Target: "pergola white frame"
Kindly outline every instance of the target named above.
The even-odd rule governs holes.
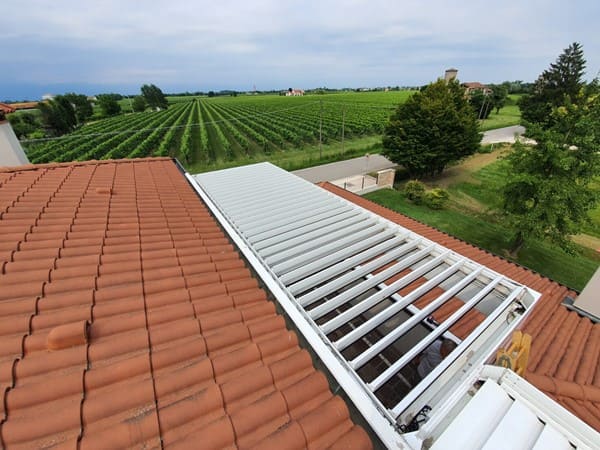
[[[468,375],[468,367],[485,362],[525,316],[539,297],[538,293],[446,248],[301,179],[268,163],[253,165],[189,176],[189,180],[292,320],[374,430],[386,445],[405,445],[398,423],[406,423],[426,405],[443,395],[450,382],[456,382]],[[414,358],[441,336],[451,337],[460,344],[448,357],[392,408],[386,408],[374,393]],[[461,307],[436,327],[424,338],[370,382],[363,381],[356,371],[379,353],[429,316],[436,309],[468,287],[473,291]],[[462,342],[449,332],[450,327],[492,293],[503,298],[481,324]],[[350,361],[341,352],[403,309],[413,316]],[[327,335],[385,300],[390,300],[391,304],[333,343]],[[443,284],[445,292],[421,310],[413,303],[432,289]],[[398,291],[423,275],[428,280],[403,298]],[[388,286],[384,281],[408,268],[412,270]],[[318,320],[333,312],[336,316],[319,325]],[[336,310],[340,305],[353,305],[345,311]],[[364,293],[370,293],[365,299],[357,300]],[[448,285],[454,275],[460,279]],[[475,281],[480,288],[473,292]]]

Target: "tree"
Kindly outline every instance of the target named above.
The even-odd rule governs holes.
[[[16,136],[20,139],[25,137],[29,137],[33,133],[39,130],[43,126],[35,115],[29,112],[19,112],[21,113],[12,114],[7,117]]]
[[[38,108],[41,114],[41,121],[48,134],[55,136],[59,136],[74,130],[77,125],[77,120],[75,108],[71,102],[65,96],[56,96],[55,98],[46,102],[41,102],[38,104]]]
[[[113,116],[119,114],[121,111],[121,107],[118,102],[114,94],[101,94],[97,96],[98,100],[99,107],[100,107],[104,116]]]
[[[483,120],[487,119],[493,110],[496,109],[496,114],[498,114],[500,109],[505,106],[508,95],[508,83],[499,85],[490,85],[488,86],[491,91],[485,91],[478,89],[472,92],[469,97],[469,101],[473,108],[478,119]]]
[[[132,102],[132,107],[134,112],[141,112],[145,110],[147,106],[147,105],[146,101],[144,97],[140,95],[135,97]]]
[[[597,81],[585,91],[592,93],[578,105],[572,104],[554,109],[551,114],[552,129],[545,129],[539,124],[530,125],[527,135],[535,139],[538,145],[528,146],[517,143],[514,150],[507,158],[509,165],[509,179],[504,189],[504,210],[511,224],[516,230],[511,251],[515,257],[529,237],[547,238],[567,251],[572,251],[570,236],[580,231],[582,225],[589,220],[588,213],[598,202],[597,190],[592,189],[591,184],[600,173],[600,160],[598,152],[600,145],[600,96],[597,92]]]
[[[597,167],[596,154],[580,149],[570,150],[562,135],[553,131],[540,130],[537,136],[537,146],[526,146],[517,142],[514,150],[508,157],[510,178],[503,191],[504,201],[503,207],[510,223],[516,231],[510,251],[513,256],[517,256],[526,240],[532,237],[547,238],[567,251],[571,250],[570,235],[577,233],[587,218],[587,213],[597,202],[596,192],[589,187],[593,177],[588,174],[593,167]]]
[[[509,88],[508,83],[503,83],[499,85],[491,85],[492,93],[492,100],[493,106],[496,110],[496,114],[499,114],[499,110],[505,106],[508,95]]]
[[[542,73],[536,82],[532,94],[524,97],[525,101],[520,104],[528,128],[526,136],[534,139],[538,145],[527,147],[517,142],[514,152],[507,157],[509,168],[509,179],[503,191],[504,210],[511,224],[516,230],[511,252],[515,257],[529,237],[546,238],[568,251],[572,250],[570,236],[580,230],[582,224],[589,220],[588,212],[598,201],[597,193],[590,186],[594,178],[600,175],[598,149],[600,145],[600,99],[598,79],[587,85],[582,79],[586,63],[580,44],[574,43],[566,49],[550,67]]]
[[[495,107],[493,95],[489,93],[485,93],[481,90],[478,89],[471,93],[469,97],[469,101],[474,111],[476,118],[480,120],[484,120],[487,119],[494,108]]]
[[[93,108],[90,102],[84,94],[67,93],[64,96],[74,107],[78,124],[83,124],[87,120],[93,115]]]
[[[158,108],[163,109],[168,109],[168,103],[162,91],[158,87],[153,84],[148,85],[144,84],[141,88],[141,92],[147,103],[150,107],[154,109]]]
[[[575,101],[580,90],[585,84],[582,80],[585,70],[586,63],[581,45],[576,42],[567,47],[554,63],[540,75],[534,84],[531,94],[523,96],[519,103],[524,124],[539,123],[546,129],[553,125],[551,118],[552,109]]]
[[[393,161],[405,167],[412,178],[439,173],[450,163],[461,159],[476,152],[479,147],[481,139],[475,113],[465,97],[464,89],[455,81],[447,83],[442,79],[427,86],[422,92],[417,92],[397,108],[386,127],[383,139],[384,155]]]

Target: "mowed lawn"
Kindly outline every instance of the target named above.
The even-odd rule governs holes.
[[[399,190],[382,190],[368,194],[364,197],[413,218],[505,258],[510,259],[506,250],[510,247],[513,230],[507,228],[502,216],[494,209],[500,206],[500,188],[505,177],[505,164],[502,159],[471,173],[467,178],[471,181],[464,181],[449,185],[450,201],[448,207],[443,210],[434,210],[409,202]],[[577,253],[572,255],[547,242],[538,240],[530,240],[523,247],[516,262],[577,290],[581,290],[600,264],[600,254],[592,249],[577,246]],[[595,216],[594,221],[600,219]]]
[[[518,99],[522,96],[519,94],[510,94],[504,107],[500,109],[497,114],[495,108],[489,115],[488,119],[480,121],[480,127],[481,131],[485,131],[520,124],[520,110],[517,105]]]
[[[376,135],[356,138],[346,141],[342,147],[342,142],[334,141],[321,147],[317,144],[306,145],[299,151],[286,151],[269,154],[261,154],[248,157],[241,157],[231,161],[217,161],[209,165],[198,163],[189,164],[187,168],[190,173],[198,173],[235,167],[267,161],[285,170],[292,171],[324,164],[345,160],[356,157],[363,156],[367,153],[378,153],[382,152],[381,137]]]

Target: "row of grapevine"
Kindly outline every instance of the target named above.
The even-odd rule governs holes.
[[[214,107],[214,105],[211,105],[212,112],[217,121],[224,126],[232,137],[240,146],[247,156],[250,144],[250,143],[246,137],[228,120],[223,116],[219,109]]]
[[[204,110],[208,119],[207,124],[214,132],[215,137],[216,135],[217,144],[225,153],[226,159],[233,159],[234,156],[231,144],[223,132],[220,125],[215,118],[209,108],[205,106]]]
[[[197,119],[198,113],[198,102],[193,100],[192,105],[192,110],[188,117],[181,139],[180,148],[180,154],[186,163],[189,164],[193,156],[192,145],[192,127]]]
[[[252,115],[249,113],[241,113],[237,110],[237,114],[233,114],[234,119],[238,124],[243,124],[247,127],[252,128],[257,133],[264,136],[271,144],[263,148],[266,153],[270,152],[272,146],[282,148],[285,143],[285,137],[269,123],[264,121],[262,115],[258,114]]]
[[[293,123],[268,112],[251,115],[252,114],[249,110],[240,108],[234,111],[239,115],[252,118],[252,120],[271,130],[281,136],[284,140],[289,142],[296,146],[300,145],[304,142],[310,141],[315,135],[301,123]]]
[[[178,108],[182,110],[173,110],[177,112],[166,118],[161,124],[160,127],[151,132],[146,139],[139,144],[133,151],[129,153],[128,158],[135,158],[147,156],[153,154],[156,150],[159,144],[163,139],[166,134],[174,128],[177,121],[180,117],[184,117],[189,108],[190,107]]]
[[[246,96],[235,98],[226,97],[193,99],[183,98],[166,111],[128,114],[91,123],[60,139],[26,145],[26,151],[31,161],[35,163],[58,161],[154,156],[179,156],[187,164],[194,162],[203,165],[219,159],[232,160],[239,157],[292,149],[303,149],[306,144],[316,145],[320,135],[323,142],[340,139],[343,128],[346,139],[381,133],[398,96],[387,96],[380,93],[372,96],[362,96],[355,94],[316,97],[312,96],[291,99],[277,96]]]
[[[174,122],[172,126],[168,129],[160,143],[158,147],[152,154],[154,156],[168,156],[172,147],[174,146],[176,136],[181,127],[185,126],[187,122],[187,118],[190,111],[191,104],[182,109],[181,113]]]
[[[205,122],[203,118],[201,105],[200,102],[198,106],[199,136],[199,144],[200,160],[204,162],[204,163],[208,163],[210,159],[209,156],[209,142],[208,133]]]
[[[110,150],[102,156],[102,159],[115,159],[124,158],[144,141],[148,135],[152,133],[154,129],[161,128],[165,120],[178,112],[178,108],[172,108],[155,114],[153,120],[146,124],[139,130],[130,135],[129,137],[122,141],[115,147]],[[164,129],[160,131],[167,132]]]
[[[247,124],[244,120],[235,115],[228,109],[220,109],[221,114],[229,120],[235,122],[237,127],[243,130],[246,136],[254,142],[262,151],[269,152],[270,148],[273,144],[262,134]]]
[[[108,123],[98,122],[103,126],[97,126],[90,132],[88,126],[82,128],[67,136],[56,140],[42,143],[31,147],[28,152],[28,156],[31,162],[38,163],[53,161],[69,161],[77,158],[79,154],[86,153],[100,143],[106,141],[107,136],[115,136],[131,128],[135,129],[149,119],[142,114],[136,114],[122,118],[121,126],[117,121],[112,121]]]

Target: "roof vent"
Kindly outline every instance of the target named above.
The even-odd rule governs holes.
[[[98,194],[109,194],[109,196],[112,192],[112,189],[110,188],[101,188],[99,187],[94,191]]]
[[[48,335],[46,343],[47,349],[53,351],[59,350],[85,344],[88,339],[88,332],[89,324],[86,320],[59,326],[52,329]]]

